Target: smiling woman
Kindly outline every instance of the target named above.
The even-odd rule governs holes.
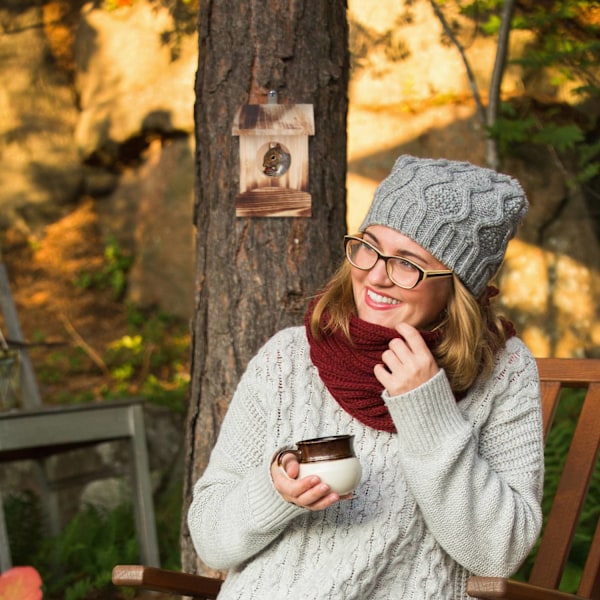
[[[363,320],[391,328],[403,321],[419,329],[431,329],[441,322],[452,289],[451,270],[447,269],[426,250],[406,236],[391,228],[380,225],[372,225],[364,231],[364,239],[347,238],[346,255],[352,267],[351,276],[357,314]],[[389,248],[392,255],[385,255],[376,247]],[[405,257],[411,256],[412,260]]]
[[[539,380],[533,355],[488,303],[493,291],[488,284],[503,259],[506,248],[529,204],[518,182],[505,175],[467,163],[402,156],[379,187],[358,235],[345,237],[346,259],[321,293],[308,305],[304,327],[290,327],[271,338],[251,361],[233,397],[208,466],[196,484],[188,516],[189,529],[200,557],[211,567],[229,571],[218,598],[401,599],[465,599],[468,575],[509,576],[527,555],[540,532],[543,455]],[[355,453],[361,464],[362,480],[352,495],[339,495],[316,475],[301,476],[293,454],[282,465],[272,458],[300,440],[339,435],[353,435]]]

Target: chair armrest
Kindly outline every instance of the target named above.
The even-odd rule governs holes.
[[[141,565],[116,565],[112,572],[112,581],[114,585],[134,587],[148,590],[207,598],[212,599],[216,598],[223,580],[198,575],[194,575],[160,568]]]
[[[536,586],[526,583],[498,577],[483,577],[473,576],[468,579],[467,586],[467,594],[472,597],[485,600],[489,599],[502,598],[509,600],[577,600],[582,597],[552,589]]]

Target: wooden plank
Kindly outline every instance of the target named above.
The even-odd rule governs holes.
[[[584,387],[591,382],[600,382],[600,359],[593,359],[589,358],[583,359],[559,358],[543,358],[537,360],[538,369],[541,381],[560,381],[567,386]]]
[[[232,135],[275,135],[280,134],[315,135],[313,104],[252,104],[241,106],[236,113],[232,128]]]
[[[241,217],[271,217],[284,216],[307,217],[311,216],[311,195],[301,191],[274,188],[254,190],[236,195],[236,216]]]
[[[509,600],[576,600],[581,597],[575,595],[555,590],[532,585],[527,583],[496,577],[470,577],[467,584],[467,595],[485,600],[488,599],[503,598]]]
[[[600,599],[600,519],[597,524],[594,536],[583,571],[578,590],[578,594],[586,598],[596,600]]]
[[[562,387],[560,381],[541,381],[542,407],[544,441],[546,440],[554,419],[558,405],[560,394]]]
[[[188,595],[200,598],[216,598],[222,584],[222,580],[197,575],[193,575],[165,569],[149,567],[141,565],[116,565],[112,572],[112,580],[115,585],[137,587],[149,590],[174,594]]]
[[[535,585],[552,588],[558,587],[568,556],[581,511],[596,464],[600,445],[600,383],[594,383],[590,386],[583,405],[548,519],[529,582]]]

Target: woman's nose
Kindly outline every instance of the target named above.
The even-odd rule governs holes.
[[[381,285],[388,285],[393,284],[389,278],[387,271],[386,263],[384,259],[379,258],[376,263],[369,272],[369,280],[374,283]]]

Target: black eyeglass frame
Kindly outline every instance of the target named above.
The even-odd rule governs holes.
[[[423,268],[411,260],[402,256],[393,255],[389,256],[382,253],[375,247],[361,237],[356,235],[346,235],[344,238],[344,248],[346,258],[352,266],[364,271],[370,271],[376,265],[379,260],[384,260],[387,275],[393,284],[403,289],[413,289],[421,282],[429,278],[453,276],[453,270],[428,270]],[[391,274],[391,270],[389,266],[389,259],[400,259],[408,263],[416,269],[419,273],[417,281],[411,286],[402,285],[395,281]],[[350,241],[359,241],[375,252],[377,258],[373,263],[371,267],[367,268],[361,267],[355,264],[350,257],[348,248]]]

